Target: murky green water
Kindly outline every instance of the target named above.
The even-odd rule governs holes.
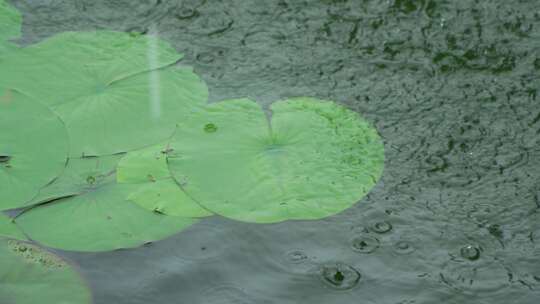
[[[266,106],[281,98],[304,95],[334,100],[362,114],[375,125],[385,141],[386,159],[384,175],[374,190],[358,204],[340,214],[318,221],[294,221],[265,225],[246,224],[218,217],[207,218],[177,236],[136,249],[94,254],[61,253],[76,263],[91,285],[96,304],[179,303],[372,303],[381,304],[444,303],[540,303],[540,96],[540,2],[535,0],[491,1],[394,0],[304,1],[289,0],[255,1],[106,0],[48,1],[15,0],[10,1],[24,13],[22,45],[32,44],[54,34],[70,30],[107,29],[143,32],[153,30],[187,56],[185,61],[208,83],[212,102],[235,97],[249,97]]]

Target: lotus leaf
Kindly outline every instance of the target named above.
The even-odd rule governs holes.
[[[65,32],[15,52],[0,64],[0,83],[35,97],[50,107],[65,122],[70,138],[70,157],[109,155],[138,149],[162,141],[170,136],[174,130],[176,121],[181,120],[183,115],[206,102],[208,94],[205,84],[193,73],[191,68],[173,66],[182,56],[167,44],[154,36],[142,35],[138,36],[118,32],[99,31],[95,32]]]
[[[149,147],[127,153],[119,162],[117,172],[117,181],[120,183],[140,183],[160,180],[170,178],[170,173],[166,161],[166,145],[161,144]]]
[[[97,157],[81,158],[75,158],[69,159],[66,167],[63,173],[56,180],[40,190],[37,196],[33,198],[29,205],[34,205],[44,203],[49,201],[76,195],[82,194],[105,181],[106,177],[114,176],[117,164],[123,155],[113,155]]]
[[[81,278],[72,268],[69,264],[57,256],[43,249],[28,243],[0,238],[0,276],[1,280],[0,289],[0,303],[7,304],[13,303],[22,304],[55,304],[68,303],[87,304],[91,303],[90,291]]]
[[[272,112],[271,120],[267,120],[265,114],[257,104],[247,99],[232,100],[209,105],[206,109],[194,113],[187,119],[181,122],[170,144],[168,163],[171,172],[178,183],[182,184],[186,193],[207,209],[224,216],[241,221],[264,223],[278,222],[293,219],[319,219],[339,212],[353,205],[371,190],[382,174],[384,162],[384,151],[382,142],[375,129],[356,113],[334,103],[308,98],[297,98],[274,103],[271,108]]]
[[[136,247],[146,243],[162,239],[182,230],[198,220],[188,218],[172,217],[149,211],[137,205],[126,200],[129,194],[140,188],[138,184],[117,184],[115,174],[106,177],[98,183],[90,186],[80,195],[65,198],[43,204],[30,209],[16,217],[15,221],[30,238],[49,247],[75,251],[87,251],[94,252]]]
[[[26,240],[26,238],[22,232],[20,230],[14,223],[11,218],[8,217],[0,213],[0,238],[5,237],[13,239]]]
[[[168,152],[165,145],[158,145],[141,150],[130,152],[123,157],[118,166],[117,179],[118,183],[137,183],[141,184],[139,189],[129,195],[127,199],[149,210],[168,215],[187,217],[204,217],[212,214],[203,208],[190,198],[171,177],[166,161],[166,155]]]
[[[64,169],[68,154],[68,139],[65,127],[61,120],[51,111],[47,107],[16,90],[7,89],[0,86],[0,131],[0,171],[0,210],[6,210],[25,206],[38,192],[41,188],[55,179]]]

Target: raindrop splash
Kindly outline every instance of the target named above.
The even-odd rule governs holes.
[[[399,254],[409,254],[415,251],[415,247],[409,242],[407,241],[401,240],[394,244],[394,251]]]
[[[374,224],[371,228],[371,230],[377,233],[383,234],[391,231],[393,227],[392,226],[389,222],[383,221],[382,222],[378,222]]]
[[[334,263],[332,264],[327,264],[322,267],[321,275],[324,283],[333,288],[339,290],[348,290],[353,288],[357,285],[361,278],[361,273],[351,266],[345,264],[339,263]]]
[[[351,241],[351,246],[354,251],[361,253],[371,253],[375,251],[379,246],[379,240],[376,238],[369,236],[356,236],[358,237],[354,237]]]
[[[297,264],[302,263],[308,260],[308,256],[303,252],[299,250],[294,250],[286,253],[286,257],[287,261],[292,262],[290,263]]]

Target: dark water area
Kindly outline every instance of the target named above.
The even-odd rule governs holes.
[[[319,221],[289,221],[277,224],[246,224],[215,216],[204,220],[173,237],[135,249],[93,254],[65,252],[60,253],[74,262],[90,284],[97,304],[180,303],[226,304],[233,303],[327,303],[413,304],[428,303],[540,303],[540,66],[540,2],[536,0],[445,1],[441,0],[322,0],[316,1],[282,0],[183,1],[177,0],[51,0],[47,1],[17,0],[10,1],[23,13],[23,45],[32,44],[60,32],[99,29],[145,32],[153,31],[187,56],[181,63],[193,66],[209,86],[211,102],[237,97],[249,97],[266,106],[276,100],[296,96],[309,96],[333,100],[359,113],[375,125],[385,143],[385,171],[377,186],[359,203],[339,214]]]

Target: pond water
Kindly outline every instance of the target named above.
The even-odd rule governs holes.
[[[210,103],[233,98],[251,98],[267,109],[274,101],[302,95],[334,101],[360,114],[376,128],[384,144],[385,162],[381,179],[361,201],[340,213],[317,220],[292,220],[265,224],[241,222],[219,216],[207,217],[171,237],[136,248],[94,253],[54,250],[72,263],[90,285],[95,304],[182,303],[226,304],[233,303],[361,303],[384,304],[457,303],[540,303],[540,96],[540,2],[536,0],[356,0],[218,0],[53,0],[47,1],[9,0],[22,14],[22,36],[16,43],[26,47],[65,31],[111,30],[154,34],[185,56],[181,63],[192,68],[208,85]],[[148,61],[155,62],[151,54],[158,47],[149,43]],[[151,113],[162,113],[166,110],[154,105]],[[152,75],[148,81],[160,81]]]

